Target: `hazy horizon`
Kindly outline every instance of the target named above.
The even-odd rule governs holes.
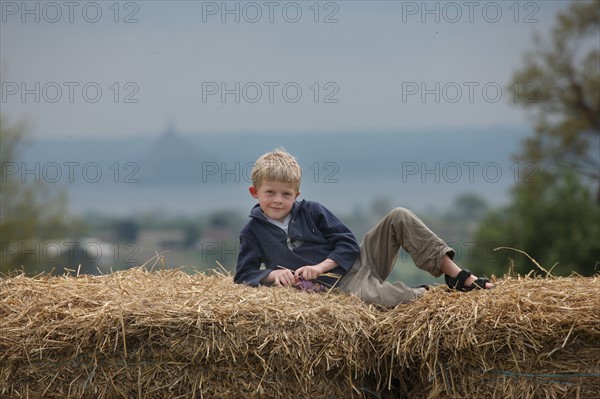
[[[251,183],[250,174],[254,160],[263,153],[278,147],[284,147],[297,157],[304,171],[301,197],[320,201],[346,213],[360,207],[365,208],[375,199],[389,199],[393,205],[410,207],[420,211],[435,209],[443,210],[461,193],[473,193],[488,201],[490,206],[498,206],[508,201],[507,189],[518,180],[522,180],[535,170],[525,164],[516,164],[511,158],[518,148],[520,141],[529,134],[529,130],[496,128],[454,132],[413,132],[402,135],[383,132],[309,135],[309,140],[303,135],[239,134],[235,136],[219,135],[208,136],[190,135],[175,130],[162,132],[153,137],[47,139],[33,142],[24,155],[24,164],[15,164],[13,174],[25,182],[36,179],[66,187],[70,194],[70,210],[80,214],[91,210],[122,215],[149,212],[190,215],[225,208],[246,212],[254,202],[246,192]]]

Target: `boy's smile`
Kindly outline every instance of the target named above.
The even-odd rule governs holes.
[[[264,181],[258,190],[253,185],[249,189],[251,195],[258,200],[261,209],[267,217],[283,222],[290,212],[294,203],[300,192],[296,191],[296,185],[292,183],[273,181]]]

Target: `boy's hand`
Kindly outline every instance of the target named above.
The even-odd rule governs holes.
[[[316,265],[304,266],[300,268],[295,271],[295,277],[299,279],[300,277],[306,280],[314,280],[320,275],[324,273],[323,268],[320,263]]]
[[[291,270],[285,269],[278,270],[273,270],[268,276],[267,281],[273,282],[275,285],[280,286],[290,287],[299,282],[297,278]]]

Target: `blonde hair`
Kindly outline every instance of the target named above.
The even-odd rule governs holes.
[[[255,163],[252,172],[252,182],[255,188],[259,189],[263,182],[268,181],[273,181],[289,183],[294,183],[296,191],[299,191],[302,173],[301,168],[296,159],[296,158],[283,149],[276,149],[261,156]]]

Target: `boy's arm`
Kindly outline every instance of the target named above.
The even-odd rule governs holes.
[[[240,248],[237,261],[236,272],[234,276],[234,283],[245,284],[252,286],[259,286],[265,277],[266,277],[270,274],[271,270],[261,270],[260,267],[262,257],[259,250],[260,246],[249,237],[242,234],[240,237]]]
[[[322,205],[315,203],[315,222],[319,229],[334,248],[328,256],[328,260],[334,262],[336,266],[330,267],[327,271],[339,266],[347,271],[350,270],[359,255],[359,246],[354,235],[345,224],[330,211]]]

